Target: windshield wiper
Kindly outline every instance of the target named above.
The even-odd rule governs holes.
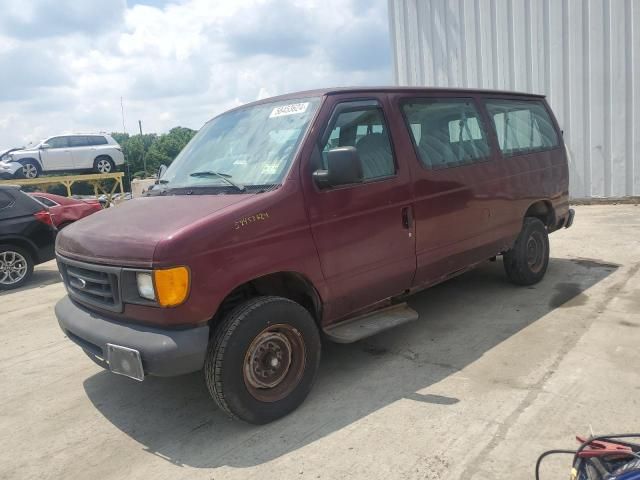
[[[215,177],[220,178],[226,182],[240,192],[244,192],[246,188],[244,186],[237,184],[230,179],[231,175],[213,171],[200,171],[198,172],[194,172],[189,175],[192,177]]]
[[[281,184],[268,184],[264,185],[261,185],[259,189],[256,193],[259,194],[269,192],[281,186]]]

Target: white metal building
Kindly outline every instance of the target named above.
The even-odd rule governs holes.
[[[546,94],[562,128],[571,157],[571,194],[574,198],[597,197],[617,197],[640,195],[640,0],[389,0],[389,13],[396,83],[400,85],[482,88],[513,90]]]

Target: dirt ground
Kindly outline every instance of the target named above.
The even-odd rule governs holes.
[[[54,303],[65,294],[53,262],[37,267],[34,282],[19,291],[0,293],[0,478],[5,479],[322,479],[517,479],[532,478],[536,456],[545,449],[575,447],[574,435],[640,430],[638,347],[640,336],[640,207],[629,205],[577,206],[575,226],[551,235],[552,260],[545,281],[533,287],[514,287],[506,281],[500,260],[414,296],[410,302],[420,313],[420,320],[352,345],[324,344],[320,376],[308,400],[293,414],[268,426],[256,427],[227,419],[209,398],[200,373],[173,379],[149,378],[141,383],[102,371],[61,333],[53,313]],[[569,457],[549,461],[544,478],[567,478]]]

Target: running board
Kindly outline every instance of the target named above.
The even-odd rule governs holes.
[[[349,319],[339,324],[331,325],[323,329],[326,336],[331,340],[337,343],[352,343],[411,321],[418,319],[419,315],[416,311],[410,308],[406,303],[402,303],[381,309],[373,312]]]

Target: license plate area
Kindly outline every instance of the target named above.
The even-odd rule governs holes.
[[[144,381],[144,372],[140,354],[138,350],[112,344],[107,344],[107,361],[109,365],[109,369],[114,373],[132,378],[139,381]]]

